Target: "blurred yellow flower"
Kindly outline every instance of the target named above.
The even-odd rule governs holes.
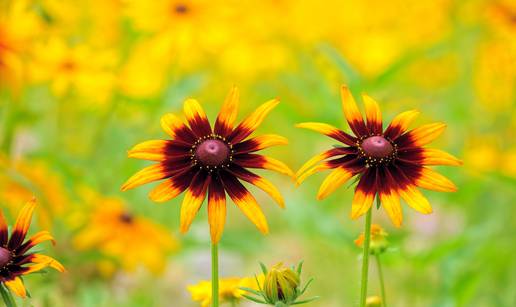
[[[142,217],[130,213],[121,200],[112,198],[98,198],[90,217],[84,226],[75,237],[73,243],[78,250],[97,250],[107,256],[112,257],[118,261],[122,269],[129,272],[133,271],[140,265],[147,267],[152,273],[161,273],[165,267],[167,254],[178,248],[178,242],[166,229]]]
[[[27,50],[32,43],[32,40],[41,32],[41,26],[40,21],[34,11],[30,9],[29,2],[21,0],[9,1],[0,3],[0,87],[7,86],[15,90],[18,90],[25,78],[25,58]]]
[[[371,254],[378,254],[383,252],[388,246],[388,242],[386,238],[388,234],[380,225],[376,224],[372,224],[371,227],[370,251]],[[354,241],[355,245],[359,247],[363,247],[365,237],[363,232],[361,233],[358,238]]]
[[[114,68],[117,62],[117,57],[112,51],[104,50],[93,50],[86,44],[68,45],[61,37],[52,37],[47,42],[36,45],[33,51],[33,60],[30,67],[31,78],[36,82],[50,82],[52,93],[58,97],[62,97],[74,90],[78,95],[86,97],[97,102],[102,102],[111,97],[115,82]]]
[[[245,278],[234,277],[228,278],[219,279],[219,303],[230,302],[236,302],[242,298],[242,294],[247,293],[239,288],[243,287],[258,290],[258,285],[255,277],[247,277]],[[202,281],[195,285],[188,286],[188,290],[191,294],[193,300],[200,302],[202,307],[206,307],[210,306],[212,301],[211,282],[209,281]],[[263,275],[257,277],[259,282],[262,283],[264,278]]]

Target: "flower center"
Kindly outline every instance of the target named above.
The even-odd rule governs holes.
[[[215,167],[220,166],[230,158],[230,148],[222,141],[218,139],[207,139],[198,145],[195,150],[195,158],[202,164],[206,166]]]
[[[2,268],[6,265],[11,261],[12,256],[11,252],[7,249],[2,247],[0,247],[0,268]]]
[[[188,12],[189,10],[188,6],[185,4],[180,3],[175,5],[174,10],[177,14],[184,14]]]
[[[383,158],[387,157],[393,153],[394,149],[392,144],[388,140],[381,136],[372,136],[367,138],[361,143],[361,147],[366,155],[370,157],[377,158]]]
[[[130,224],[134,221],[134,219],[133,215],[127,212],[120,214],[119,218],[123,223]]]

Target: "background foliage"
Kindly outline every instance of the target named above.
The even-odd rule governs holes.
[[[178,234],[180,197],[163,205],[153,204],[146,196],[150,186],[121,194],[120,186],[132,173],[149,163],[127,159],[125,153],[134,144],[149,139],[167,137],[159,128],[159,117],[167,111],[180,112],[184,98],[196,97],[213,120],[232,84],[241,87],[241,118],[267,99],[278,96],[282,102],[260,129],[260,133],[279,133],[289,138],[289,146],[268,150],[270,155],[287,162],[294,170],[310,157],[333,144],[330,140],[293,126],[300,121],[325,122],[345,128],[338,95],[339,84],[347,83],[355,94],[366,92],[379,101],[386,120],[403,111],[417,107],[422,113],[417,122],[445,121],[449,128],[435,145],[464,159],[464,167],[440,169],[456,183],[460,192],[449,194],[426,192],[436,212],[424,217],[404,207],[405,225],[395,230],[381,211],[374,211],[374,222],[382,224],[390,234],[391,250],[384,258],[388,297],[391,306],[515,306],[516,268],[515,252],[516,118],[516,7],[513,1],[462,1],[440,0],[406,1],[310,1],[96,0],[78,1],[44,0],[1,0],[0,5],[0,204],[11,223],[22,204],[33,194],[41,201],[33,228],[52,230],[59,244],[46,250],[65,264],[69,273],[34,276],[24,279],[33,297],[26,305],[51,306],[193,306],[186,286],[209,278],[209,231],[204,208],[187,235]],[[226,231],[221,242],[221,276],[250,276],[259,272],[258,261],[295,263],[304,258],[306,276],[317,277],[308,294],[322,297],[311,306],[354,306],[358,302],[360,252],[352,243],[362,229],[362,222],[348,219],[353,189],[344,189],[320,203],[314,199],[322,174],[310,179],[298,190],[287,178],[268,174],[284,193],[288,209],[281,210],[259,191],[255,193],[269,220],[272,233],[264,238],[230,203]],[[150,223],[144,227],[166,237],[162,240],[139,240],[115,224],[93,222],[100,212],[113,204]],[[378,285],[373,277],[369,293],[379,294]],[[96,229],[97,241],[83,234]]]

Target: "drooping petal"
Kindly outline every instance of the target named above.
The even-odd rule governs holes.
[[[414,129],[410,131],[399,137],[396,141],[396,143],[399,147],[401,149],[405,147],[413,147],[422,146],[427,144],[431,142],[439,136],[446,129],[446,124],[442,123],[432,123]]]
[[[4,246],[7,242],[8,238],[8,227],[2,210],[0,208],[0,246]]]
[[[364,93],[362,96],[365,107],[365,110],[367,122],[367,127],[371,133],[376,134],[381,134],[383,130],[382,123],[382,115],[378,103],[374,99]]]
[[[259,107],[249,116],[241,123],[235,128],[228,138],[228,141],[234,144],[241,142],[243,140],[256,130],[270,111],[276,107],[279,103],[279,99],[272,99]]]
[[[13,293],[22,298],[25,298],[26,296],[26,290],[21,279],[19,277],[15,277],[15,278],[11,280],[7,280],[3,282],[5,286],[7,286]]]
[[[262,135],[245,141],[240,143],[235,144],[233,147],[234,152],[237,154],[241,153],[245,153],[257,151],[270,147],[280,145],[284,145],[288,144],[288,140],[284,137],[278,135],[272,134]]]
[[[225,191],[219,178],[212,178],[209,188],[208,205],[208,216],[210,228],[211,241],[215,244],[219,242],[223,232],[225,223],[226,215],[226,198]]]
[[[396,227],[400,227],[402,223],[402,219],[403,219],[401,207],[399,197],[395,190],[391,189],[392,190],[388,190],[380,191],[380,198],[382,207],[383,207],[391,220]]]
[[[169,177],[171,174],[171,172],[168,167],[167,167],[161,163],[157,163],[144,168],[136,173],[132,176],[122,185],[121,190],[125,191],[136,187],[150,182],[160,180]]]
[[[55,241],[53,237],[50,233],[50,232],[43,230],[45,231],[40,231],[34,235],[27,241],[21,245],[20,246],[20,247],[16,249],[16,253],[19,254],[23,254],[33,247],[42,242],[47,241],[51,241],[53,245],[54,243],[55,245]]]
[[[341,96],[343,112],[346,119],[352,131],[358,136],[364,136],[368,134],[368,132],[364,122],[363,118],[353,97],[348,87],[344,85],[341,88]]]
[[[296,127],[301,128],[309,129],[320,133],[330,137],[343,143],[350,146],[356,146],[357,139],[354,137],[335,127],[324,123],[307,122],[305,123],[300,123],[295,125]]]
[[[200,208],[203,202],[206,197],[206,192],[210,182],[211,177],[207,176],[205,172],[199,171],[193,178],[189,188],[185,195],[181,206],[180,221],[180,230],[183,234],[187,232],[193,220]]]
[[[172,199],[176,197],[184,191],[190,184],[192,180],[192,171],[188,168],[177,174],[165,180],[153,189],[149,194],[150,199],[156,202],[164,202]]]
[[[246,168],[251,168],[266,169],[275,171],[289,176],[293,176],[292,170],[284,163],[276,159],[261,155],[255,154],[241,154],[235,156],[233,162],[236,164]]]
[[[426,189],[431,190],[445,192],[453,192],[457,191],[457,187],[449,179],[442,175],[428,168],[423,167],[418,175],[416,181],[416,185]]]
[[[317,196],[317,200],[321,200],[325,198],[332,193],[339,187],[350,179],[354,175],[351,171],[343,167],[338,167],[331,172],[325,179],[322,183],[320,187]]]
[[[222,182],[224,187],[226,191],[233,201],[237,206],[255,225],[263,234],[268,234],[268,225],[265,217],[260,207],[253,196],[251,194],[233,175],[227,173],[223,173],[222,178]]]
[[[394,118],[390,124],[386,129],[384,133],[384,136],[394,141],[407,130],[409,126],[412,122],[420,113],[416,110],[410,110],[405,112],[401,113]]]
[[[36,206],[36,200],[37,199],[33,198],[24,205],[20,212],[13,228],[11,237],[8,243],[8,247],[11,251],[16,248],[22,244],[25,238],[31,222],[33,212]]]
[[[377,191],[376,184],[376,169],[372,168],[368,168],[363,174],[355,190],[354,197],[352,201],[351,216],[350,214],[351,219],[357,219],[365,213],[371,208],[375,195]]]
[[[36,272],[47,267],[51,267],[60,272],[64,272],[65,270],[64,266],[58,261],[51,257],[46,255],[38,254],[33,254],[29,257],[30,261],[31,262],[36,264],[31,266],[30,266],[22,273],[25,274],[29,274],[35,272]]]
[[[320,172],[326,170],[331,169],[331,166],[326,162],[323,163],[318,165],[314,166],[306,170],[306,171],[295,178],[296,182],[295,183],[297,188],[305,180],[310,176],[318,172]]]
[[[333,148],[313,157],[309,160],[296,172],[295,176],[298,177],[310,168],[316,164],[326,159],[339,155],[343,155],[356,153],[356,149],[351,147],[339,147],[337,148]]]
[[[202,107],[197,100],[193,99],[187,99],[184,103],[184,112],[187,120],[189,124],[190,128],[197,137],[201,137],[209,135],[212,133],[211,127],[208,119]]]
[[[239,92],[237,87],[233,86],[225,100],[225,101],[217,118],[215,123],[214,130],[215,133],[224,137],[227,137],[233,128],[233,125],[236,119],[238,111],[239,99]]]
[[[180,118],[175,115],[171,113],[167,113],[161,117],[160,123],[162,128],[172,139],[180,141],[187,143],[192,144],[196,141],[196,138],[192,131],[182,122]]]
[[[419,212],[424,214],[428,214],[432,213],[432,208],[429,202],[425,196],[414,186],[408,186],[402,187],[397,190],[399,195],[405,200],[409,206]]]
[[[422,163],[425,165],[442,165],[459,166],[463,164],[461,160],[458,159],[452,155],[441,150],[428,148],[424,148],[423,151],[423,158]]]
[[[244,168],[237,165],[233,165],[229,168],[229,172],[231,173],[240,179],[250,183],[256,186],[261,189],[268,194],[278,203],[280,207],[284,208],[285,206],[284,200],[279,191],[274,185],[264,178],[249,171]]]

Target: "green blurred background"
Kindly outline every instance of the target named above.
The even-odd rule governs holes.
[[[308,159],[332,145],[332,140],[293,126],[304,121],[324,122],[348,130],[340,108],[339,86],[347,83],[357,96],[365,91],[379,102],[386,122],[400,112],[415,108],[422,112],[416,124],[443,121],[449,126],[442,137],[432,145],[464,159],[464,167],[437,169],[458,184],[458,193],[425,192],[435,212],[425,217],[404,206],[404,225],[394,229],[381,209],[373,211],[373,220],[388,230],[391,249],[383,257],[388,301],[391,306],[516,306],[515,208],[516,192],[516,112],[516,4],[512,1],[462,1],[440,0],[406,1],[317,1],[269,0],[224,1],[132,0],[42,1],[2,0],[0,4],[0,205],[11,223],[23,204],[34,194],[40,201],[32,231],[48,229],[56,236],[57,246],[43,248],[66,266],[69,272],[30,276],[24,279],[32,297],[19,305],[25,306],[195,306],[186,287],[210,278],[209,233],[205,205],[186,236],[178,233],[181,196],[165,204],[153,204],[146,195],[153,184],[123,193],[119,187],[130,175],[151,163],[126,158],[127,149],[144,140],[167,138],[158,121],[165,112],[181,113],[183,100],[191,96],[199,100],[213,122],[231,85],[241,88],[240,120],[269,98],[280,97],[281,103],[267,118],[257,133],[277,133],[289,138],[290,145],[267,150],[266,154],[286,162],[295,171]],[[307,294],[322,297],[308,306],[357,306],[360,286],[360,250],[352,243],[362,230],[362,220],[349,220],[353,188],[342,189],[322,202],[314,198],[324,175],[315,175],[297,189],[288,177],[259,171],[278,186],[286,199],[287,209],[281,210],[265,194],[252,188],[270,223],[270,235],[262,236],[229,201],[226,229],[221,244],[221,277],[254,275],[259,272],[258,260],[268,264],[305,262],[304,277],[316,277]],[[98,215],[113,203],[145,221],[143,229],[155,229],[163,235],[165,244],[118,233],[116,224],[99,222]],[[374,260],[370,272],[370,295],[380,295]],[[94,228],[102,239],[86,243],[80,238]],[[242,301],[240,306],[255,306]]]

